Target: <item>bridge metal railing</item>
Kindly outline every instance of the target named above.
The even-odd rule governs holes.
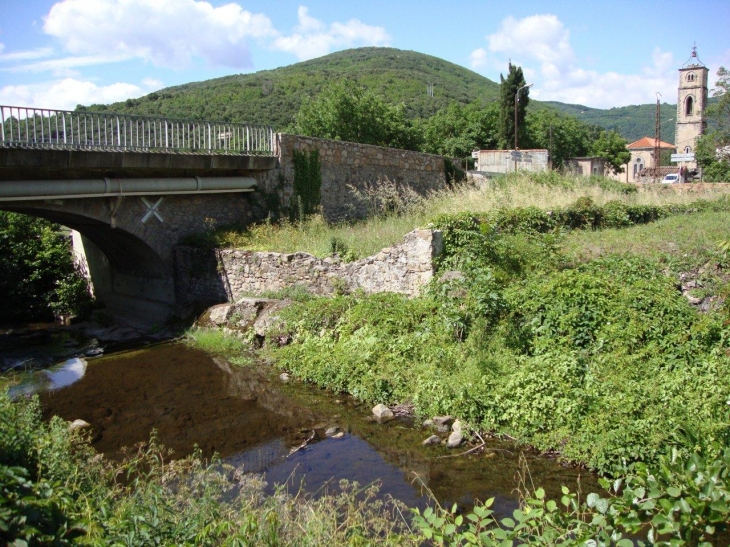
[[[76,111],[69,111],[0,105],[0,147],[118,151],[166,152],[276,156],[274,131],[270,126],[265,126],[219,122],[179,120],[161,117],[148,117],[123,114]]]

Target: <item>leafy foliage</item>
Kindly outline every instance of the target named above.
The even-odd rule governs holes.
[[[422,122],[422,127],[424,135],[424,151],[454,158],[462,158],[470,156],[473,150],[497,149],[497,125],[498,107],[496,103],[486,106],[474,103],[464,106],[455,102]]]
[[[413,150],[420,149],[420,134],[406,117],[404,105],[392,105],[387,103],[373,93],[364,89],[353,82],[347,81],[329,86],[314,99],[305,101],[296,116],[293,131],[297,134],[323,138]]]
[[[415,512],[414,523],[425,537],[439,545],[453,546],[476,545],[487,547],[518,544],[574,546],[588,545],[625,547],[653,545],[679,547],[720,545],[720,541],[726,540],[730,515],[730,448],[718,454],[682,456],[675,451],[660,457],[658,466],[651,468],[644,466],[636,473],[615,481],[601,480],[608,494],[605,498],[594,492],[587,495],[583,502],[576,493],[563,486],[560,501],[549,499],[542,488],[525,489],[523,503],[510,516],[499,520],[492,509],[494,498],[475,506],[473,510],[465,515],[457,514],[455,506],[450,510],[439,507]]]
[[[242,473],[218,461],[206,462],[198,454],[174,461],[154,437],[120,462],[111,462],[94,453],[82,436],[69,430],[68,424],[57,418],[42,422],[37,399],[24,399],[12,403],[3,392],[0,400],[0,543],[13,546],[70,545],[80,544],[145,546],[154,545],[248,546],[269,545],[419,545],[419,539],[407,530],[404,522],[393,518],[392,512],[405,509],[396,502],[387,503],[376,499],[377,488],[342,482],[335,493],[326,493],[317,499],[304,495],[291,496],[280,490],[269,498],[263,495],[264,484],[259,477]]]
[[[0,292],[3,296],[0,306],[0,323],[52,319],[54,313],[81,315],[89,311],[92,300],[87,281],[73,262],[69,239],[60,233],[60,226],[42,219],[16,213],[0,212],[0,253],[4,258],[0,263]]]
[[[625,165],[631,160],[631,154],[626,148],[627,142],[616,131],[602,131],[599,137],[593,144],[592,153],[597,156],[604,158],[607,162],[609,169],[615,174],[622,173]]]
[[[718,79],[714,93],[718,100],[707,108],[707,116],[713,123],[713,129],[699,138],[696,147],[696,155],[698,164],[703,168],[703,179],[712,182],[725,182],[730,181],[730,71],[721,66],[717,72]]]

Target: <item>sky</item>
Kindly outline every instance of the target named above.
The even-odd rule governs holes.
[[[507,74],[509,61],[522,67],[532,98],[606,108],[655,102],[659,92],[661,101],[676,105],[678,73],[696,45],[699,58],[710,70],[710,89],[720,66],[730,67],[730,0],[547,1],[409,0],[299,0],[235,1],[197,0],[0,0],[0,104],[72,110],[79,104],[108,103],[142,96],[165,87],[223,76],[277,68],[353,47],[386,46],[429,54],[468,68],[494,81]]]

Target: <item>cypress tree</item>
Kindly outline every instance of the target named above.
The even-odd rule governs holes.
[[[500,73],[500,105],[499,128],[499,146],[503,149],[512,149],[514,145],[515,97],[518,89],[526,84],[522,69],[509,62],[509,74],[506,79]],[[525,120],[526,108],[529,102],[529,89],[525,89],[521,92],[517,109],[517,113],[520,148],[526,148],[528,144]]]

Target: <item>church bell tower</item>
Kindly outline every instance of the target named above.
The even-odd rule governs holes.
[[[693,47],[690,59],[679,70],[679,80],[675,140],[678,154],[687,154],[695,152],[695,140],[704,133],[706,129],[705,111],[707,106],[708,94],[708,70],[699,59],[697,55],[697,48]],[[696,163],[692,162],[688,167],[696,167]]]

